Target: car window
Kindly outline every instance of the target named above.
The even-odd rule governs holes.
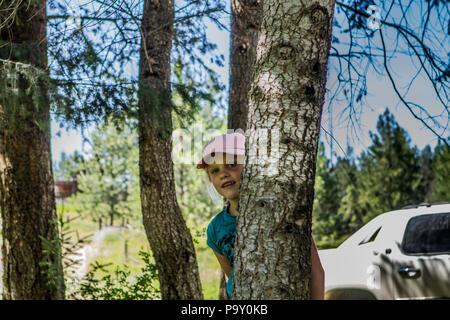
[[[375,241],[376,238],[381,229],[381,227],[379,227],[376,231],[365,238],[357,245],[360,245],[368,243]]]
[[[408,222],[402,243],[402,250],[407,254],[425,254],[450,253],[450,213],[443,213],[441,214],[435,214],[423,215],[411,218]]]

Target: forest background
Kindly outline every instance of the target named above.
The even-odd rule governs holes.
[[[319,249],[336,247],[361,226],[380,213],[427,201],[448,201],[450,197],[448,179],[450,166],[448,145],[428,134],[426,129],[412,122],[411,116],[399,106],[394,94],[380,94],[386,80],[380,76],[371,78],[367,85],[379,101],[368,96],[360,102],[365,106],[359,118],[353,118],[345,112],[347,106],[344,101],[328,98],[325,107],[316,172],[315,193],[313,216],[313,235]],[[53,168],[56,181],[77,179],[80,192],[58,204],[57,209],[62,229],[73,235],[67,238],[67,264],[74,267],[66,270],[67,282],[74,280],[73,295],[80,294],[77,282],[80,275],[88,278],[83,292],[86,296],[108,298],[100,288],[119,286],[124,290],[135,282],[134,277],[143,274],[141,269],[152,265],[144,254],[139,259],[139,251],[150,252],[143,230],[139,189],[138,154],[136,128],[132,119],[115,120],[108,123],[85,124],[81,139],[91,147],[68,153],[53,150]],[[211,218],[221,210],[220,206],[213,203],[207,194],[202,174],[191,164],[175,163],[174,170],[178,202],[195,242],[205,299],[217,299],[220,276],[219,266],[205,243],[205,229]],[[205,123],[205,129],[215,129],[219,132],[226,132],[227,77],[206,81],[199,79],[204,75],[194,69],[198,60],[226,71],[228,61],[226,49],[219,48],[214,54],[199,55],[194,63],[178,51],[173,58],[173,79],[176,84],[197,84],[203,81],[202,89],[212,95],[205,98],[204,92],[197,91],[198,97],[191,96],[198,108],[192,110],[191,120],[186,123],[185,115],[173,111],[174,128],[187,128],[195,122]],[[61,123],[60,129],[53,127],[53,146],[69,143],[63,127],[74,128],[73,123]],[[179,110],[190,110],[182,90],[174,92],[173,101]],[[137,70],[136,56],[126,61],[125,77],[136,78]],[[58,10],[58,2],[49,1],[49,15]],[[336,43],[343,43],[348,34],[336,32]],[[94,26],[90,35],[92,44],[100,39]],[[90,276],[104,279],[101,286],[94,285]],[[445,125],[441,128],[441,136],[448,141],[448,131]],[[330,58],[330,79],[333,78],[333,60]],[[148,268],[144,272],[154,277],[154,269]],[[226,21],[230,16],[225,15],[213,19]],[[65,9],[77,10],[73,3]],[[59,124],[58,115],[54,113],[54,122]],[[226,22],[221,32],[228,33]],[[73,18],[72,25],[77,26],[78,20]],[[330,93],[334,84],[329,81]],[[127,97],[126,101],[132,101],[135,97]],[[100,62],[93,57],[92,64]],[[117,278],[104,278],[113,275]],[[339,25],[339,15],[336,20]]]

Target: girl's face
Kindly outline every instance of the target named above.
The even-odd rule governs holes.
[[[238,199],[239,195],[240,176],[243,169],[243,164],[239,164],[237,160],[238,160],[235,154],[233,163],[225,163],[226,157],[225,153],[222,163],[217,163],[215,162],[207,166],[206,169],[210,180],[219,194],[226,198],[228,200],[234,200]]]

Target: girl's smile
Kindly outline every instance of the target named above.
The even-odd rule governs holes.
[[[229,181],[225,182],[223,185],[222,183],[222,188],[224,189],[228,189],[231,188],[236,185],[236,182],[234,181]]]
[[[233,210],[237,205],[239,197],[239,191],[240,179],[241,173],[243,169],[243,164],[238,163],[238,157],[239,156],[235,155],[233,161],[226,163],[226,154],[223,154],[223,159],[222,163],[218,163],[214,162],[212,164],[208,165],[206,169],[210,180],[213,185],[219,194],[225,198],[232,203]]]

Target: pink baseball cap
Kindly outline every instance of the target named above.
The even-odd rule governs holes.
[[[197,169],[203,169],[209,164],[213,162],[216,153],[225,153],[245,156],[245,136],[240,133],[232,133],[230,134],[223,134],[216,137],[205,145],[202,158],[197,165]]]

